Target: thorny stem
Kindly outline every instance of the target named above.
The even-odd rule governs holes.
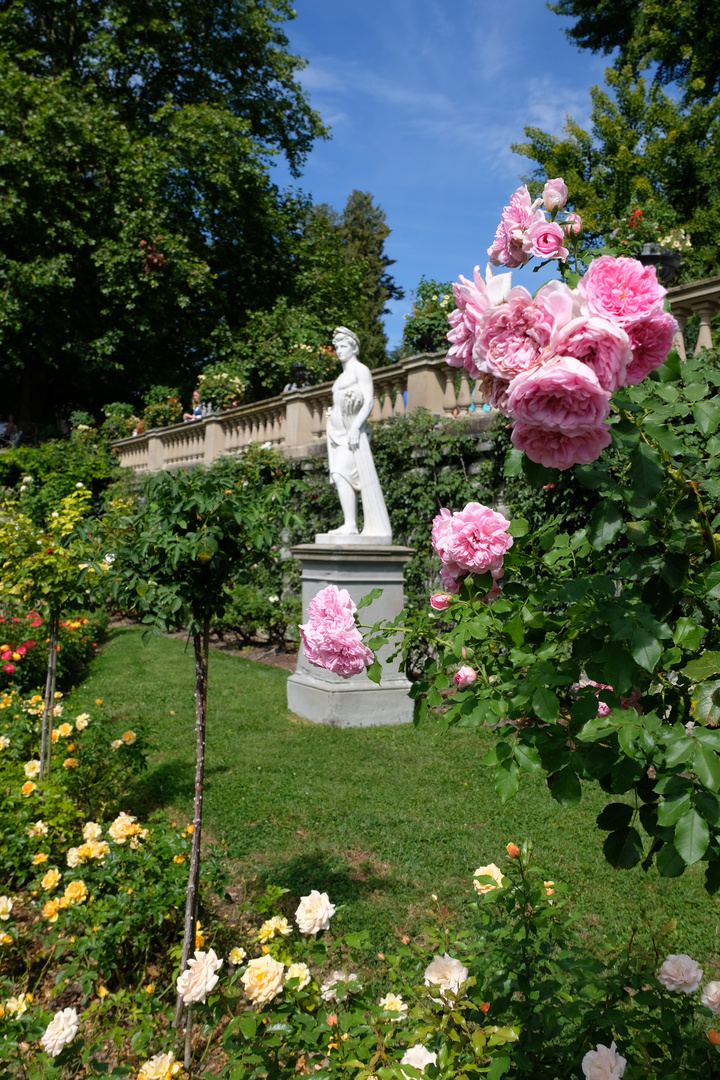
[[[41,742],[39,783],[42,784],[45,773],[49,776],[51,751],[51,731],[54,706],[54,697],[56,661],[56,639],[57,617],[51,613],[49,624],[49,641],[47,673],[41,735]]]

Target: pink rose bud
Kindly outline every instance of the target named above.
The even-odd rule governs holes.
[[[543,203],[547,211],[551,211],[555,209],[560,210],[565,206],[568,196],[568,189],[562,178],[555,178],[547,181],[542,194]]]
[[[527,237],[533,255],[543,258],[554,258],[565,260],[568,256],[568,249],[564,246],[565,234],[560,225],[556,222],[542,220],[536,223],[528,230]]]
[[[430,598],[430,603],[432,608],[437,611],[444,610],[448,607],[453,598],[451,594],[447,593],[435,593]]]
[[[454,681],[460,689],[470,686],[476,681],[477,677],[476,671],[467,665],[463,665],[456,673],[454,676]]]
[[[577,236],[582,231],[582,220],[579,214],[572,212],[567,214],[564,225],[564,229],[566,237]]]

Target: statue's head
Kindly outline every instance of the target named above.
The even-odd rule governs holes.
[[[332,340],[337,352],[338,344],[345,343],[355,357],[359,356],[360,348],[360,343],[359,339],[355,333],[346,327],[341,326],[334,329]]]

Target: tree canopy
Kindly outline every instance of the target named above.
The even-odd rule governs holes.
[[[556,13],[576,20],[573,26],[566,30],[567,37],[581,48],[608,54],[617,49],[616,67],[620,70],[628,64],[635,75],[656,64],[655,80],[661,85],[677,82],[683,89],[687,103],[696,100],[708,102],[720,91],[720,9],[714,0],[585,0],[557,0],[547,5]]]

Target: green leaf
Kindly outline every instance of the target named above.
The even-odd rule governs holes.
[[[507,452],[504,463],[503,472],[504,476],[509,477],[514,477],[522,474],[524,454],[523,451],[513,447]]]
[[[239,1017],[239,1025],[241,1030],[247,1039],[253,1039],[257,1030],[257,1021],[254,1014],[245,1012]]]
[[[703,434],[711,434],[716,431],[720,422],[720,404],[713,401],[699,401],[693,406],[692,410],[696,425]]]
[[[681,876],[684,872],[686,865],[684,860],[677,850],[674,844],[670,843],[665,843],[656,856],[656,864],[659,875],[662,877],[672,878]]]
[[[714,751],[707,747],[699,746],[693,758],[692,768],[704,786],[711,791],[717,791],[720,787],[720,758]]]
[[[383,594],[383,589],[379,588],[374,588],[367,594],[360,599],[357,604],[357,609],[359,610],[370,605]]]
[[[504,629],[508,636],[515,646],[519,647],[524,643],[525,637],[524,625],[520,615],[516,615],[507,622]]]
[[[630,805],[623,803],[609,803],[597,817],[596,821],[599,828],[605,831],[615,831],[628,826],[633,816],[633,809]]]
[[[633,658],[638,665],[648,671],[652,672],[659,661],[663,651],[662,643],[646,627],[636,626],[631,636],[630,651]]]
[[[578,776],[570,766],[566,766],[548,778],[548,784],[552,796],[564,807],[573,806],[580,802],[582,794],[582,789]]]
[[[629,473],[634,495],[639,496],[641,500],[646,500],[657,494],[662,488],[665,477],[665,472],[662,466],[660,457],[657,452],[641,441],[635,447],[630,456],[630,466]]]
[[[713,895],[717,893],[720,888],[720,861],[716,860],[708,863],[705,874],[705,887],[708,894]]]
[[[690,793],[686,792],[675,797],[671,797],[661,800],[658,805],[658,824],[663,827],[673,827],[684,814],[690,806]]]
[[[685,675],[691,682],[701,682],[709,678],[714,675],[720,674],[720,652],[713,651],[709,651],[704,653],[697,659],[690,662],[681,670],[681,674]]]
[[[606,717],[595,716],[586,722],[578,733],[578,738],[584,741],[593,742],[605,737],[615,731],[621,723],[611,715]]]
[[[367,672],[368,678],[376,684],[380,683],[382,675],[382,666],[376,658],[369,667],[368,665]]]
[[[677,622],[673,636],[675,644],[683,647],[690,651],[696,650],[706,631],[704,627],[696,623],[695,620],[687,617],[680,617]]]
[[[525,518],[520,517],[512,519],[512,520],[507,532],[511,536],[517,538],[524,536],[530,531],[530,527],[529,523]]]
[[[711,723],[716,724],[720,723],[720,680],[708,680],[695,686],[693,693],[693,698],[695,705],[693,716],[703,724]]]
[[[674,844],[687,865],[691,865],[701,859],[707,850],[710,838],[708,826],[705,821],[695,809],[689,809],[678,821],[675,828]]]
[[[495,789],[500,798],[503,803],[514,797],[517,792],[519,785],[519,771],[518,766],[512,758],[501,761],[496,770],[495,777]]]
[[[559,717],[559,700],[556,694],[551,690],[546,687],[541,686],[536,689],[532,698],[532,706],[539,719],[548,723],[554,722]]]
[[[599,504],[594,508],[589,519],[588,534],[588,539],[591,545],[597,550],[602,550],[614,542],[623,530],[624,524],[620,512],[614,503],[607,501]]]
[[[630,869],[642,860],[643,850],[641,838],[635,827],[629,826],[610,833],[604,842],[603,849],[607,861],[617,869]]]
[[[486,1074],[486,1080],[499,1080],[511,1068],[511,1058],[506,1056],[497,1056],[492,1059],[489,1069]]]
[[[520,742],[516,742],[514,749],[514,757],[520,767],[527,771],[539,771],[542,767],[542,762],[539,754],[535,748]]]

